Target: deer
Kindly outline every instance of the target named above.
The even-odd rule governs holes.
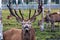
[[[49,23],[50,21],[51,25],[51,28],[52,26],[51,31],[52,31],[56,30],[54,29],[55,27],[54,23],[56,22],[60,22],[60,12],[56,12],[49,14],[48,15],[49,11],[48,12],[46,11],[45,10],[46,14],[47,13],[45,18],[44,16],[44,22]],[[38,22],[38,26],[41,26],[42,22],[42,20],[39,20]],[[42,29],[40,30],[43,30],[43,27],[41,27]]]
[[[20,8],[19,10],[19,14],[22,16],[19,16],[16,10],[17,9],[12,10],[11,6],[7,5],[8,8],[13,17],[15,17],[18,23],[21,23],[22,27],[22,29],[13,29],[15,28],[5,31],[3,34],[4,40],[35,40],[35,31],[33,27],[32,28],[32,23],[35,22],[37,16],[39,16],[42,11],[42,9],[40,9],[39,13],[38,10],[37,11],[36,9],[34,13],[32,17],[31,15],[31,9],[29,9],[29,18],[28,19],[24,19],[23,15],[22,14]],[[13,11],[14,11],[14,12],[13,13]]]

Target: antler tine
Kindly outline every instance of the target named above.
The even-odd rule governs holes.
[[[11,15],[15,17],[18,22],[22,21],[22,18],[20,17],[19,16],[14,8],[14,13],[11,6],[11,1],[8,6],[7,4],[7,6],[9,10]]]
[[[19,8],[19,12],[23,20],[24,20],[24,18],[22,14],[20,9]]]
[[[7,6],[9,10],[11,15],[15,17],[16,17],[16,16],[12,10],[11,6],[7,5]]]
[[[34,14],[30,19],[34,18],[36,13],[36,9],[34,13]]]
[[[36,9],[33,16],[34,17],[36,13]]]
[[[33,16],[31,17],[33,18],[41,14],[42,10],[42,4],[40,5],[38,5],[38,9],[36,14],[36,9]]]
[[[22,19],[21,18],[17,13],[16,9],[14,9],[15,13],[18,17],[18,18]]]
[[[31,8],[29,11],[29,18],[30,20],[31,12]]]
[[[11,6],[11,2],[12,4],[11,0],[9,0],[9,6]]]
[[[12,10],[11,5],[12,1],[11,3],[11,0],[9,0],[9,5],[7,5],[7,6],[9,10],[11,15],[15,17],[16,17],[16,16]]]

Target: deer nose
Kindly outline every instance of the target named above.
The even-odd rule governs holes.
[[[27,26],[25,26],[25,32],[28,33],[29,29],[29,27]]]
[[[25,26],[25,28],[28,28],[28,26]]]

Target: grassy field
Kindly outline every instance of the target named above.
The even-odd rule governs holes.
[[[40,15],[38,16],[37,17],[37,18],[35,22],[33,23],[32,24],[33,28],[35,28],[36,34],[36,40],[47,40],[48,37],[48,39],[51,38],[59,38],[60,36],[60,31],[52,32],[50,32],[50,29],[45,29],[45,31],[43,32],[41,32],[37,23],[38,23],[38,20],[41,20],[41,15]],[[3,21],[2,19],[3,25],[3,31],[4,31],[8,30],[12,28],[16,28],[21,29],[21,24],[16,21],[14,17],[10,18],[12,19],[7,19],[8,14],[9,16],[9,11],[7,10],[3,10],[2,13],[2,17]],[[28,18],[28,10],[24,10],[24,17],[27,18]],[[56,12],[60,10],[57,9],[53,9],[52,8],[51,13],[53,12]],[[30,15],[33,15],[34,11],[35,10],[32,10],[32,14]],[[46,25],[46,24],[47,23],[43,24]],[[18,13],[19,13],[19,12],[18,11]],[[46,13],[45,14],[46,16]]]

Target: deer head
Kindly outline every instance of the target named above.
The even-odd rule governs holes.
[[[6,6],[10,9],[9,10],[13,17],[14,16],[18,22],[22,24],[22,26],[23,30],[27,30],[26,31],[31,29],[31,27],[32,25],[30,24],[36,20],[36,16],[37,16],[41,13],[37,13],[35,9],[35,11],[32,17],[30,17],[31,15],[31,10],[29,10],[29,18],[28,19],[24,19],[23,15],[22,14],[20,9],[19,8],[19,13],[21,16],[18,15],[16,10],[14,8],[14,13],[12,9],[9,5]],[[42,10],[42,9],[41,8],[41,10]]]

